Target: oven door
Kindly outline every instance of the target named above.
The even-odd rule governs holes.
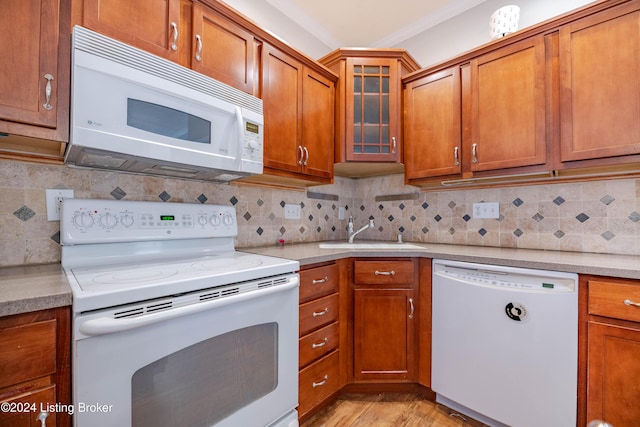
[[[149,426],[250,426],[263,427],[267,425],[296,426],[298,346],[298,275],[291,275],[286,283],[258,290],[129,318],[114,319],[113,312],[122,312],[122,307],[79,315],[74,320],[74,362],[73,366],[74,421],[76,427]]]

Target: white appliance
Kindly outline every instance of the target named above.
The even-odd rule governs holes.
[[[90,167],[146,174],[225,182],[249,175],[263,173],[263,105],[260,99],[174,63],[78,26],[73,29],[71,100],[71,123],[70,142],[64,161],[71,166]]]
[[[299,262],[235,251],[234,240],[237,230],[235,210],[231,206],[80,199],[64,199],[61,213],[62,264],[73,293],[73,344],[72,377],[74,426],[79,427],[216,426],[297,427],[298,381],[298,336]]]
[[[438,260],[433,260],[432,337],[432,388],[436,393],[436,401],[491,426],[534,427],[564,427],[576,425],[577,400],[578,305],[577,274]]]

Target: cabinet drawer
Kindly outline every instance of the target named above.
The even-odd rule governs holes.
[[[609,317],[632,321],[640,322],[640,306],[634,306],[632,303],[640,304],[640,284],[633,284],[634,282],[623,283],[593,280],[589,280],[589,301],[588,306],[589,314]]]
[[[304,270],[300,272],[300,302],[305,302],[318,297],[331,294],[338,291],[339,277],[339,272],[336,264]]]
[[[339,336],[339,322],[334,323],[308,335],[306,335],[299,340],[299,366],[303,367],[315,360],[331,352],[338,346]]]
[[[356,285],[361,284],[378,284],[382,285],[391,284],[406,284],[411,285],[414,281],[414,262],[411,260],[378,260],[364,261],[358,260],[354,262],[354,282]]]
[[[56,320],[49,320],[0,330],[0,388],[45,376],[52,374],[56,371]]]
[[[325,297],[306,303],[300,305],[299,319],[300,335],[301,337],[309,332],[331,323],[338,319],[339,309],[339,301],[338,294],[334,294],[329,296]]]
[[[299,405],[298,410],[300,415],[303,415],[310,410],[337,391],[339,387],[339,351],[335,351],[304,369],[299,372]]]

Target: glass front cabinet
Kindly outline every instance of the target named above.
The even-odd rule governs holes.
[[[402,142],[401,137],[402,127],[401,80],[403,76],[420,68],[419,64],[403,49],[338,49],[318,61],[340,76],[336,99],[336,163],[361,162],[373,162],[402,163]]]

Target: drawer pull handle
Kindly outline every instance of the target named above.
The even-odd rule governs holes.
[[[312,385],[313,388],[324,385],[328,380],[328,376],[329,375],[325,374],[322,381],[317,382],[313,382]]]
[[[177,44],[179,32],[178,34],[178,28],[176,23],[171,21],[170,25],[172,29],[173,36],[172,39],[172,43],[170,46],[172,50],[176,51],[178,48]]]
[[[198,34],[196,34],[195,37],[197,45],[197,51],[196,49],[195,59],[200,62],[202,60],[202,56],[203,46],[202,37]]]
[[[407,316],[411,319],[413,319],[414,315],[414,303],[413,298],[409,298],[410,310],[409,316]]]
[[[324,340],[319,343],[312,343],[311,347],[314,349],[327,345],[329,340],[328,337],[325,337]]]
[[[312,284],[316,284],[325,283],[329,280],[327,276],[323,277],[325,278],[319,279],[314,279],[312,280]]]
[[[46,427],[46,419],[49,415],[49,413],[47,412],[42,412],[38,415],[37,420],[41,422],[41,427]]]
[[[628,299],[625,299],[624,302],[625,305],[629,306],[640,307],[640,303],[634,302]]]
[[[392,271],[378,271],[376,270],[374,274],[376,275],[387,276],[395,276],[395,271],[391,270]]]
[[[329,308],[328,307],[323,310],[324,311],[318,312],[314,312],[312,313],[313,317],[316,317],[325,315],[329,312]]]

